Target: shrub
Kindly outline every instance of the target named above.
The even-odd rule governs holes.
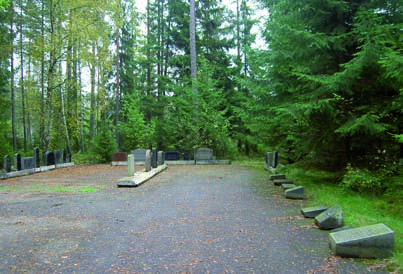
[[[370,171],[367,169],[360,169],[352,167],[349,163],[346,168],[347,171],[343,177],[341,184],[344,189],[349,189],[355,191],[363,192],[367,192],[371,191],[374,192],[378,192],[384,190],[384,181],[388,174],[389,173],[383,170],[374,171]]]

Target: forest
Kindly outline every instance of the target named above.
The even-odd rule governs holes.
[[[147,0],[142,10],[134,1],[122,0],[103,1],[97,0],[0,0],[0,145],[0,158],[18,152],[29,155],[34,147],[46,150],[64,149],[76,156],[107,163],[114,151],[129,151],[139,147],[156,147],[160,150],[190,151],[199,146],[213,148],[217,156],[226,158],[263,157],[265,151],[280,151],[282,163],[303,163],[329,170],[364,174],[368,179],[363,187],[374,188],[385,178],[398,172],[400,159],[403,155],[403,110],[402,1],[359,0],[355,1],[315,0],[232,0],[228,1],[208,0]]]

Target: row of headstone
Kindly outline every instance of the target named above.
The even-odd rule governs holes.
[[[14,156],[14,169],[17,171],[31,169],[36,168],[40,168],[40,153],[39,148],[33,148],[33,157],[21,157],[21,154],[17,153]],[[71,155],[68,155],[65,150],[57,150],[55,151],[46,151],[43,155],[43,162],[44,166],[66,163],[71,163]],[[7,172],[11,172],[11,158],[9,155],[5,155],[3,162],[3,169]]]
[[[177,161],[181,160],[181,158],[184,160],[190,160],[190,153],[186,151],[182,154],[178,151],[166,151],[163,156],[165,161]],[[213,150],[208,148],[199,148],[194,151],[195,160],[213,160],[214,158],[213,154]],[[144,149],[138,149],[131,151],[131,152],[134,156],[136,162],[144,162],[146,159],[146,150]]]
[[[384,258],[392,255],[394,246],[394,233],[390,228],[383,224],[378,224],[356,228],[349,226],[344,226],[343,211],[340,206],[334,206],[330,208],[323,206],[317,206],[315,207],[301,208],[302,215],[306,218],[314,218],[314,222],[317,227],[322,230],[331,230],[328,240],[330,249],[336,256],[349,257],[372,258]],[[282,174],[271,175],[269,179],[273,181],[274,185],[281,186],[285,193],[285,197],[291,199],[303,199],[304,191],[303,187],[294,186],[293,180],[286,179],[286,176]]]
[[[276,151],[272,152],[266,152],[265,159],[266,168],[277,168],[278,164],[278,152]]]

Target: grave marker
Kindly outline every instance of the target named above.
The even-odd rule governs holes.
[[[394,233],[390,228],[383,224],[376,224],[373,225],[356,228],[335,232],[329,234],[329,242],[330,248],[336,256],[348,257],[371,258],[385,258],[391,256],[394,248]]]
[[[195,152],[195,160],[212,160],[214,159],[213,154],[213,150],[208,148],[197,148]]]
[[[170,161],[176,161],[180,160],[180,153],[177,151],[169,151],[165,152],[165,160]]]
[[[278,152],[276,151],[274,152],[273,153],[273,158],[272,167],[275,168],[277,167],[278,163]]]
[[[288,199],[304,199],[304,188],[303,186],[293,188],[289,189],[288,188],[285,192],[285,197]]]
[[[157,160],[159,166],[164,164],[164,152],[162,151],[158,151]]]
[[[147,172],[151,171],[151,151],[149,150],[146,151],[145,164],[145,171]]]
[[[187,151],[183,153],[183,159],[186,161],[190,160],[190,156],[189,151],[188,153]]]
[[[267,152],[265,157],[266,159],[266,167],[268,168],[272,167],[273,161],[273,152]]]
[[[39,147],[38,149],[37,147],[33,149],[34,164],[34,168],[40,168],[40,152]]]
[[[9,155],[6,155],[4,158],[3,166],[4,170],[8,173],[9,172],[11,172],[11,160]]]
[[[134,176],[135,170],[135,162],[134,155],[130,154],[132,155],[128,155],[127,159],[128,165],[128,176]]]
[[[113,153],[113,158],[112,156],[113,160],[111,161],[116,162],[126,162],[128,158],[127,159],[127,155],[126,152],[117,152]]]
[[[344,223],[343,216],[343,212],[341,207],[339,206],[334,206],[316,216],[315,219],[315,224],[320,228],[318,229],[327,230],[342,227]]]
[[[53,151],[46,151],[44,154],[44,165],[47,166],[55,165],[55,156]]]
[[[158,157],[157,153],[157,149],[156,148],[152,148],[151,153],[151,164],[152,168],[156,168],[158,167],[158,163],[157,162],[158,160],[157,155]]]
[[[21,162],[21,166],[22,170],[33,169],[34,167],[34,158],[32,157],[22,157]]]
[[[301,208],[301,212],[304,217],[307,218],[314,218],[321,213],[327,210],[328,208],[324,206],[317,206],[315,207]]]
[[[21,164],[21,155],[18,153],[17,152],[14,156],[14,169],[18,171],[20,171],[22,169]]]
[[[138,148],[138,149],[131,151],[131,152],[134,156],[135,161],[138,162],[144,162],[146,159],[146,150]]]

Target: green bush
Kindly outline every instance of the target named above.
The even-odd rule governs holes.
[[[111,162],[112,158],[112,154],[117,150],[117,146],[110,129],[105,126],[102,126],[99,133],[98,134],[95,139],[93,144],[92,153],[93,154],[96,161],[96,162],[101,163],[106,163]]]
[[[352,167],[349,163],[346,168],[347,170],[346,174],[343,177],[341,184],[344,189],[349,189],[354,191],[365,192],[378,192],[384,190],[384,181],[387,176],[387,172],[382,170],[374,171],[370,171],[367,169],[360,169]]]

